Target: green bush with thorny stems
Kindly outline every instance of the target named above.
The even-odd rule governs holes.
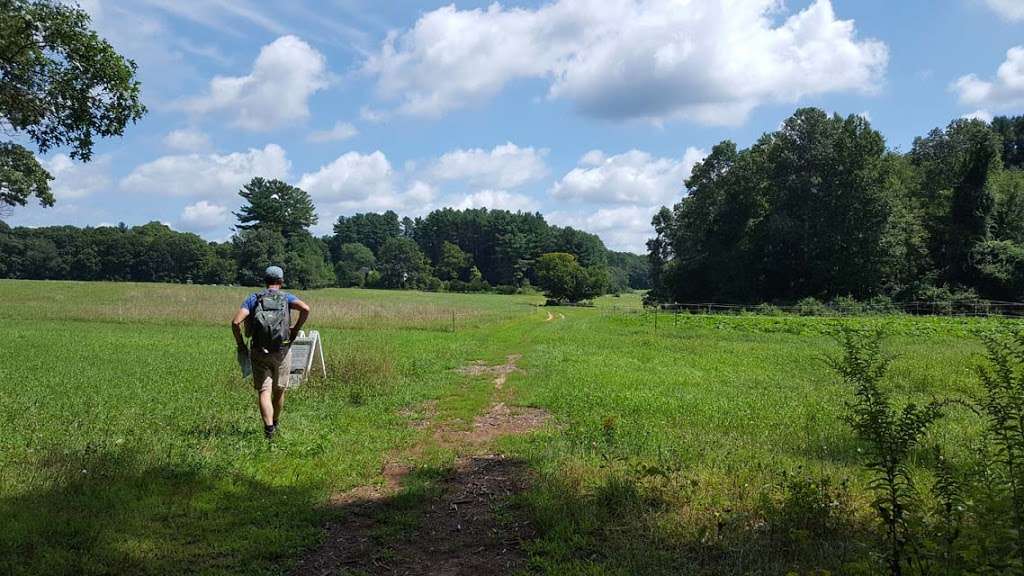
[[[984,419],[986,429],[971,463],[959,467],[948,461],[936,445],[934,478],[930,488],[935,507],[930,516],[923,510],[907,463],[911,450],[918,446],[928,428],[943,415],[944,406],[960,401],[934,401],[922,406],[912,404],[896,407],[881,386],[891,359],[883,355],[879,330],[845,329],[840,336],[843,354],[830,360],[831,367],[853,388],[855,399],[850,405],[849,423],[866,447],[865,465],[873,474],[870,486],[875,495],[873,505],[884,528],[886,565],[890,575],[917,574],[1024,574],[1024,330],[1018,325],[1008,325],[983,335],[988,360],[977,367],[983,393],[967,406]]]

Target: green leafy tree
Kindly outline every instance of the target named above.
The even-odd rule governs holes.
[[[238,219],[237,230],[247,230],[258,228],[266,228],[282,234],[286,239],[301,235],[318,222],[315,207],[309,194],[303,190],[276,179],[269,180],[256,176],[238,193],[246,202],[235,215]]]
[[[263,284],[263,275],[266,268],[271,265],[280,265],[284,260],[286,253],[285,239],[281,234],[273,230],[265,228],[256,228],[249,230],[244,230],[235,235],[232,239],[238,267],[237,282],[247,286],[257,286]],[[288,278],[288,270],[285,270],[286,278]]]
[[[78,7],[51,0],[0,0],[0,123],[33,143],[41,154],[68,145],[72,159],[89,161],[96,137],[120,136],[128,123],[137,121],[146,112],[140,97],[140,85],[136,78],[136,64],[118,54],[112,46],[90,29],[90,17]],[[24,205],[33,196],[45,207],[55,203],[48,183],[52,178],[24,145],[9,141],[0,143],[0,206]]]
[[[542,288],[549,299],[561,302],[576,303],[594,298],[602,294],[608,283],[607,273],[603,268],[597,267],[583,268],[573,254],[563,253],[548,253],[539,257],[535,263],[538,285]]]
[[[382,214],[372,213],[359,213],[352,216],[340,216],[334,226],[335,236],[332,243],[332,256],[337,260],[339,247],[344,244],[359,243],[369,248],[374,254],[379,256],[381,248],[389,239],[398,237],[402,235],[402,228],[397,214],[390,210]]]
[[[924,221],[929,237],[929,251],[941,282],[968,286],[975,278],[969,257],[975,244],[989,239],[996,204],[995,192],[1002,166],[1000,161],[1001,145],[999,137],[987,124],[979,120],[960,119],[953,122],[944,130],[934,129],[927,137],[915,139],[910,157],[921,178],[919,202],[925,208]]]
[[[376,263],[376,259],[372,251],[367,247],[358,243],[347,243],[340,246],[335,262],[335,274],[337,284],[342,287],[353,286],[364,286],[366,282],[366,275],[373,270]]]
[[[430,275],[430,265],[428,260],[415,242],[409,238],[399,237],[388,238],[381,248],[378,258],[381,277],[381,283],[383,287],[404,289],[424,286]]]
[[[441,280],[467,280],[466,275],[469,269],[472,265],[472,257],[461,249],[458,245],[446,241],[443,245],[441,257],[435,268],[436,274]]]
[[[978,285],[982,292],[992,298],[1008,301],[1024,301],[1024,246],[1011,241],[990,240],[976,244],[972,250],[971,261],[978,277]]]
[[[1024,171],[1018,170],[1008,170],[1001,174],[996,185],[996,206],[992,218],[992,237],[997,240],[1009,240],[1024,245]]]
[[[990,127],[999,135],[1002,142],[1002,160],[1006,169],[1024,169],[1024,116],[1009,117],[1001,116],[993,119]]]
[[[307,232],[303,231],[295,234],[286,239],[283,265],[286,275],[286,282],[291,286],[303,289],[312,289],[328,286],[334,282],[334,273],[327,260],[328,248],[322,241]]]

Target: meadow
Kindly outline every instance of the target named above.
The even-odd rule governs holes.
[[[237,374],[228,319],[249,290],[242,288],[100,283],[0,281],[9,303],[0,312],[5,338],[0,350],[0,465],[0,572],[7,574],[277,574],[289,572],[323,538],[323,526],[347,513],[330,503],[333,496],[359,486],[381,484],[383,460],[405,449],[414,470],[402,487],[406,508],[380,520],[379,537],[399,539],[416,523],[417,505],[457,459],[457,446],[409,452],[430,433],[410,420],[428,418],[466,425],[485,410],[494,393],[490,379],[458,371],[476,361],[499,365],[510,354],[522,355],[501,394],[507,403],[547,410],[552,420],[536,432],[496,439],[490,447],[526,463],[532,482],[514,498],[512,510],[536,529],[525,543],[526,574],[784,574],[853,573],[873,555],[872,513],[856,440],[843,418],[853,394],[826,366],[826,357],[837,352],[834,334],[843,325],[882,326],[894,361],[886,384],[901,402],[971,396],[980,390],[974,368],[983,358],[979,334],[1000,325],[1001,320],[915,317],[827,318],[685,315],[655,318],[640,309],[638,296],[604,297],[592,308],[544,308],[542,296],[467,295],[340,289],[296,292],[315,309],[308,326],[323,336],[329,377],[311,379],[289,395],[279,437],[271,444],[262,438],[251,388]],[[945,444],[951,458],[969,458],[982,428],[967,410],[954,410],[930,432],[929,440]],[[924,468],[932,454],[924,445],[912,458]]]

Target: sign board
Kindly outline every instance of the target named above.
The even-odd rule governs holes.
[[[326,377],[326,368],[322,350],[321,340],[318,331],[305,332],[300,330],[299,336],[291,342],[291,364],[290,368],[291,386],[295,386],[305,380],[311,371],[318,365]]]

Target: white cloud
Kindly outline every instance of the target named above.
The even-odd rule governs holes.
[[[402,189],[400,183],[408,174],[396,173],[386,155],[380,150],[367,155],[353,151],[342,155],[314,172],[303,174],[297,185],[311,194],[317,206],[321,222],[315,231],[327,232],[339,215],[370,211],[396,210],[403,215],[422,215],[437,207],[436,202],[439,197],[439,189],[428,181],[414,180]]]
[[[155,160],[138,166],[120,182],[120,188],[134,192],[172,196],[215,197],[231,197],[252,178],[258,176],[268,178],[286,179],[290,169],[290,163],[283,148],[275,144],[269,144],[262,148],[228,154],[191,154],[163,156]]]
[[[40,164],[55,178],[51,183],[51,190],[58,202],[84,198],[109,187],[113,183],[110,175],[111,157],[107,155],[95,156],[90,163],[76,162],[65,154],[59,153],[48,159],[42,159]]]
[[[461,200],[451,203],[454,208],[462,210],[473,208],[479,208],[498,209],[512,211],[531,211],[536,209],[536,204],[533,199],[525,195],[512,193],[502,190],[484,190],[464,196]]]
[[[963,76],[952,84],[951,89],[958,94],[960,103],[967,106],[977,106],[991,111],[1013,109],[1024,106],[1024,46],[1017,46],[1008,50],[1006,59],[999,67],[993,80],[983,80],[974,74]]]
[[[350,123],[338,121],[331,129],[323,131],[318,131],[311,133],[308,137],[308,141],[320,143],[341,141],[349,139],[359,134],[358,129]]]
[[[298,186],[310,193],[314,199],[329,202],[365,202],[375,198],[393,195],[393,170],[390,163],[384,154],[379,150],[373,153],[365,155],[355,152],[349,152],[340,156],[330,163],[322,167],[316,172],[304,174],[300,179]]]
[[[376,109],[368,106],[363,106],[360,110],[360,118],[366,122],[375,123],[379,123],[384,122],[389,119],[389,113],[385,111]]]
[[[962,118],[967,119],[974,119],[981,120],[985,122],[989,123],[993,120],[994,116],[991,112],[983,109],[980,109],[973,112],[963,115]]]
[[[416,179],[407,190],[405,194],[405,199],[410,207],[415,206],[420,208],[420,212],[427,212],[427,208],[435,201],[438,196],[438,189],[434,186],[428,183]]]
[[[705,151],[691,147],[687,149],[681,159],[656,158],[643,151],[633,150],[618,155],[608,156],[597,150],[589,152],[582,157],[578,166],[566,174],[552,187],[552,193],[556,198],[576,200],[599,204],[638,205],[648,206],[674,203],[682,194],[684,180],[689,177],[694,165],[706,155]]]
[[[497,146],[489,151],[481,149],[457,150],[444,154],[434,165],[430,172],[431,176],[439,180],[461,180],[475,186],[490,188],[509,189],[542,179],[547,175],[547,167],[544,160],[548,150],[538,150],[531,147],[521,148],[512,143]]]
[[[1009,21],[1019,21],[1024,20],[1024,3],[1019,0],[985,0],[986,4],[1003,18]]]
[[[217,76],[210,81],[209,91],[206,95],[189,100],[185,104],[186,109],[200,114],[223,110],[229,111],[235,115],[235,124],[241,128],[254,131],[263,131],[272,129],[293,121],[302,120],[309,116],[308,100],[313,93],[327,86],[328,80],[325,56],[294,35],[287,35],[279,38],[262,48],[249,75],[235,77]]]
[[[599,209],[593,212],[582,214],[559,211],[547,215],[548,220],[557,225],[569,226],[599,235],[609,249],[620,251],[627,251],[642,254],[646,251],[645,241],[654,235],[650,224],[653,216],[657,210],[658,206],[620,206]]]
[[[431,117],[487,99],[517,79],[548,79],[550,97],[569,100],[586,115],[611,118],[644,118],[657,121],[680,116],[707,123],[738,123],[754,108],[768,102],[794,102],[807,95],[836,92],[876,90],[888,63],[888,48],[880,41],[858,39],[853,22],[836,19],[830,0],[815,0],[809,7],[775,24],[781,4],[778,0],[558,0],[537,9],[505,8],[496,3],[485,9],[460,10],[451,5],[424,14],[410,30],[390,34],[378,52],[368,57],[363,70],[375,76],[380,97],[399,101],[398,112]]]
[[[211,148],[211,142],[209,136],[200,130],[192,128],[187,128],[183,129],[177,129],[170,132],[163,139],[165,146],[172,149],[187,152],[198,152],[207,150]]]
[[[227,223],[229,210],[225,207],[202,200],[198,202],[185,207],[181,215],[180,220],[185,230],[200,231],[207,231],[222,227]]]

